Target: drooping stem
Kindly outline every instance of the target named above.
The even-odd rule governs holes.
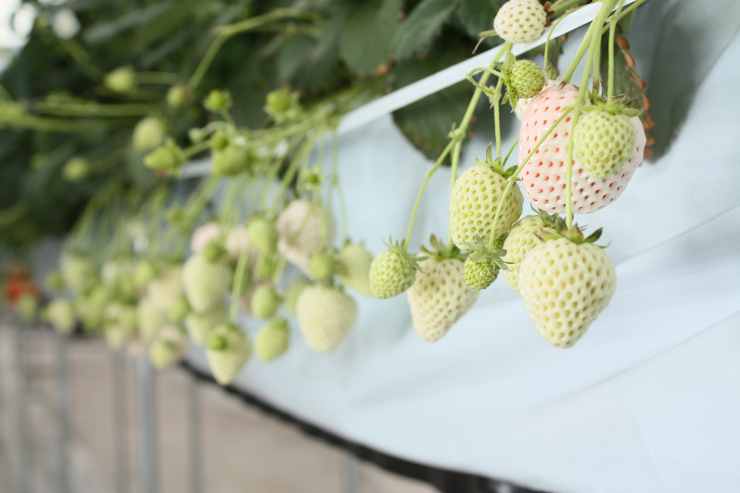
[[[457,177],[457,172],[462,142],[461,140],[456,140],[454,146],[452,153],[451,174],[450,198],[454,192],[454,188]],[[448,246],[452,246],[452,229],[448,227]]]
[[[620,0],[620,2],[615,13],[611,16],[609,35],[609,68],[608,77],[607,100],[607,104],[612,103],[614,88],[614,64],[615,48],[614,50],[616,28],[619,16],[624,4],[624,0]]]
[[[349,240],[349,231],[347,209],[343,190],[341,186],[339,171],[338,148],[338,138],[335,128],[332,133],[332,152],[333,184],[336,189],[339,203],[343,235],[345,240]]]

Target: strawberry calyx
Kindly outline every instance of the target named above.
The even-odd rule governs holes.
[[[428,256],[417,256],[416,261],[423,261],[430,257],[433,257],[439,260],[448,259],[458,259],[464,261],[465,256],[458,247],[454,245],[451,241],[449,246],[439,239],[434,235],[430,235],[430,247],[422,246],[421,251]]]
[[[614,99],[610,102],[606,100],[597,93],[593,92],[590,97],[592,104],[582,107],[581,110],[585,112],[594,111],[601,111],[616,115],[624,115],[630,117],[639,116],[643,111],[629,107],[630,99],[625,95],[619,98]]]
[[[407,251],[407,241],[393,241],[392,237],[389,237],[389,241],[384,243],[387,246],[388,250],[396,253],[405,265],[409,266],[415,270],[421,271],[421,267],[419,266],[419,262],[425,260],[427,256],[418,256]]]
[[[472,244],[467,245],[470,252],[468,257],[471,261],[478,262],[491,262],[497,266],[502,270],[508,270],[507,264],[502,258],[508,253],[502,247],[508,233],[503,234],[495,240],[492,249],[488,245],[480,236],[476,236]]]
[[[541,212],[540,214],[546,222],[551,221],[548,225],[551,229],[541,229],[537,237],[544,242],[564,238],[576,244],[581,244],[588,243],[593,244],[600,239],[603,231],[603,227],[598,229],[586,237],[583,232],[585,228],[574,224],[568,229],[565,219],[558,215],[551,216],[546,214],[544,217]]]
[[[222,241],[216,239],[208,242],[204,248],[203,253],[207,260],[212,263],[218,262],[226,254],[226,250],[224,246]]]
[[[489,143],[486,152],[486,159],[487,160],[483,161],[476,157],[476,163],[481,166],[487,166],[498,174],[507,179],[508,179],[515,174],[517,170],[517,166],[512,166],[507,169],[506,170],[498,159],[493,160],[492,153],[492,143]]]

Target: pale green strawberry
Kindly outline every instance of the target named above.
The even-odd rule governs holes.
[[[316,352],[325,353],[333,352],[347,335],[357,320],[357,307],[355,301],[341,290],[320,284],[315,284],[304,289],[299,297],[297,305],[297,317],[301,331],[308,346]]]
[[[551,232],[553,231],[539,215],[531,215],[523,218],[514,224],[507,237],[502,248],[507,251],[503,258],[507,265],[508,269],[504,271],[504,277],[511,288],[515,291],[519,292],[518,285],[519,272],[522,260],[526,257],[528,251],[541,243],[541,240],[536,236],[541,234],[543,228]]]
[[[364,296],[371,297],[372,293],[370,279],[370,270],[373,259],[373,255],[360,243],[352,244],[351,243],[344,246],[337,255],[336,264],[337,276],[344,285],[353,289]]]
[[[176,324],[184,320],[186,316],[190,313],[190,306],[185,296],[181,294],[170,306],[168,312],[168,317],[169,321]]]
[[[512,93],[512,96],[515,100],[521,98],[532,98],[541,91],[546,81],[546,76],[544,71],[535,63],[529,60],[517,60],[511,67],[508,72],[509,89]]]
[[[163,144],[167,135],[167,131],[165,125],[159,118],[153,117],[146,117],[140,120],[134,128],[133,135],[133,145],[136,150],[140,152],[144,152],[149,151]]]
[[[264,217],[255,217],[249,221],[247,228],[249,240],[250,244],[256,248],[260,252],[266,255],[273,255],[277,250],[278,236],[278,231],[274,221],[272,221]]]
[[[137,308],[137,318],[139,334],[142,340],[146,342],[150,341],[162,327],[167,324],[167,317],[166,313],[148,298],[144,297],[139,302]]]
[[[191,312],[185,319],[185,323],[190,339],[197,345],[204,345],[210,333],[217,327],[227,321],[228,315],[226,308],[221,304],[210,311],[202,313],[197,313]]]
[[[60,270],[65,283],[71,289],[79,293],[86,291],[96,283],[96,278],[95,267],[92,261],[85,257],[79,254],[72,254],[68,253],[63,255],[60,262]]]
[[[47,320],[60,332],[64,334],[69,334],[74,330],[76,323],[76,319],[72,303],[66,299],[57,298],[51,301],[48,306],[46,311],[47,315]]]
[[[252,314],[259,318],[266,319],[270,318],[275,315],[282,301],[281,296],[273,286],[268,284],[264,284],[257,287],[254,292],[251,303]]]
[[[211,310],[224,301],[224,297],[228,294],[231,288],[233,272],[226,263],[221,261],[213,262],[209,261],[204,253],[191,256],[184,265],[183,274],[183,286],[191,307],[196,312],[205,312]]]
[[[317,250],[328,247],[332,245],[336,231],[334,219],[329,210],[316,206],[305,200],[294,200],[280,213],[276,221],[276,225],[279,235],[278,250],[287,260],[301,269],[304,273],[308,274],[308,264],[311,254]]]
[[[264,326],[257,332],[254,342],[255,353],[261,361],[269,361],[280,356],[287,350],[289,343],[289,329],[287,321],[283,319],[274,319]]]
[[[160,370],[168,367],[174,364],[184,356],[188,348],[188,339],[184,332],[176,326],[168,325],[162,328],[158,333],[156,337],[151,343],[149,347],[148,354],[151,362],[154,368]]]
[[[299,279],[291,284],[286,291],[285,296],[285,305],[287,312],[294,315],[296,314],[297,302],[300,295],[304,289],[312,284],[312,282],[306,279]]]
[[[499,271],[499,267],[492,260],[488,259],[477,261],[469,257],[464,261],[464,281],[467,286],[478,291],[485,289],[491,285],[497,278]]]
[[[417,269],[413,255],[404,251],[397,246],[391,246],[389,249],[377,255],[373,260],[370,267],[370,282],[372,294],[379,299],[385,299],[399,295],[411,286],[414,282]]]
[[[616,113],[603,109],[598,109],[584,113],[579,120],[575,130],[574,141],[574,152],[586,173],[593,178],[602,179],[613,175],[629,161],[636,148],[637,134],[629,115]]]
[[[325,250],[316,250],[310,257],[308,266],[310,274],[314,280],[320,281],[329,279],[334,274],[336,267],[336,262],[333,253]]]
[[[490,238],[496,210],[507,186],[507,181],[503,168],[498,161],[492,161],[490,147],[488,148],[486,163],[477,159],[477,165],[465,171],[455,182],[450,203],[450,225],[454,244],[462,250],[469,250],[477,236],[486,241]],[[523,198],[518,186],[513,186],[505,198],[494,234],[495,238],[506,232],[522,213]]]
[[[161,274],[150,281],[147,287],[147,295],[154,304],[163,310],[168,310],[175,301],[180,297],[183,292],[183,269],[182,265],[172,265],[164,270]]]
[[[248,360],[251,352],[251,343],[245,334],[237,327],[232,324],[222,324],[215,329],[208,339],[206,353],[208,362],[214,377],[219,384],[226,385],[234,380]]]

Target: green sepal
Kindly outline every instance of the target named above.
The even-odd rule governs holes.
[[[393,241],[392,237],[389,237],[389,241],[384,243],[388,249],[396,251],[404,262],[405,263],[414,269],[421,272],[421,268],[418,263],[425,260],[429,257],[427,256],[421,256],[408,252],[407,249],[406,241]]]

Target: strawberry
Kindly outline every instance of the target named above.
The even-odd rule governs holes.
[[[286,309],[289,313],[295,315],[297,310],[297,302],[300,295],[304,289],[312,284],[308,279],[299,279],[291,284],[285,292],[285,299],[284,301]]]
[[[356,243],[348,243],[338,252],[336,260],[336,269],[338,278],[344,285],[353,289],[364,296],[371,297],[372,293],[370,282],[370,270],[373,259],[372,255],[362,244]]]
[[[528,313],[534,322],[539,333],[549,344],[561,348],[571,347],[580,339],[597,316],[606,308],[616,289],[616,278],[614,265],[602,249],[588,242],[595,236],[574,241],[567,238],[548,239],[551,235],[545,235],[545,242],[532,248],[521,263],[518,282],[518,287]]]
[[[185,292],[191,307],[196,312],[203,312],[211,310],[221,303],[230,290],[232,281],[232,271],[227,264],[218,260],[211,262],[204,253],[191,256],[184,265],[182,279]]]
[[[455,182],[450,203],[450,225],[454,244],[462,250],[468,250],[478,236],[486,242],[490,237],[496,210],[505,190],[511,170],[505,171],[498,160],[493,161],[491,147],[488,146],[486,163],[476,158],[477,165],[465,171]],[[494,234],[495,238],[506,232],[521,214],[523,199],[518,187],[512,187],[505,199]]]
[[[264,284],[257,287],[252,295],[251,308],[252,314],[263,319],[268,319],[275,315],[282,301],[281,296],[273,286],[269,284]]]
[[[137,318],[139,334],[142,340],[146,342],[150,341],[156,335],[157,331],[167,323],[167,318],[166,313],[147,297],[140,299],[137,308]]]
[[[213,240],[220,238],[222,234],[222,230],[221,226],[214,222],[208,222],[196,228],[191,237],[190,246],[192,253],[202,253],[206,245]]]
[[[255,352],[258,358],[262,361],[269,361],[280,356],[287,350],[289,343],[289,329],[287,321],[283,319],[274,319],[264,326],[257,332],[254,342]]]
[[[566,165],[572,121],[572,116],[568,115],[539,147],[536,153],[524,166],[519,176],[525,194],[534,207],[550,212],[564,212],[566,208]],[[605,179],[590,178],[574,155],[572,175],[572,189],[573,213],[591,213],[603,208],[619,197],[631,178],[636,168],[641,162],[646,141],[644,131],[638,117],[634,117],[631,121],[637,133],[637,141],[632,156],[617,174]],[[519,163],[523,162],[538,142],[562,114],[565,108],[577,101],[578,89],[574,86],[569,85],[544,90],[532,100],[525,114],[520,128]]]
[[[147,295],[152,302],[159,308],[167,312],[171,306],[179,298],[183,291],[183,269],[182,265],[172,265],[165,269],[164,272],[148,283],[147,290]]]
[[[336,261],[332,252],[325,250],[316,250],[310,257],[308,266],[311,276],[314,280],[321,281],[329,279],[334,273],[336,269]]]
[[[136,150],[140,152],[144,152],[152,150],[161,145],[165,140],[167,133],[165,126],[159,118],[153,117],[146,117],[138,122],[133,131],[133,145]]]
[[[69,334],[74,330],[76,323],[76,319],[72,303],[66,299],[58,298],[51,301],[47,307],[46,312],[46,318],[58,331],[64,334]]]
[[[90,162],[84,158],[75,156],[69,159],[64,165],[62,169],[62,176],[66,181],[73,182],[79,182],[85,180],[90,175],[93,168]]]
[[[190,306],[187,300],[187,297],[183,295],[179,295],[175,300],[169,307],[167,312],[169,321],[176,324],[184,320],[186,316],[190,313]]]
[[[192,312],[187,315],[185,319],[185,325],[191,340],[197,345],[204,345],[206,342],[210,333],[217,327],[227,321],[228,314],[226,309],[223,305],[218,305],[212,310],[202,313],[196,313]]]
[[[149,346],[148,355],[153,367],[158,370],[164,369],[172,365],[181,359],[187,351],[188,347],[188,341],[187,337],[182,330],[175,326],[167,325],[160,330],[155,339]]]
[[[212,171],[214,175],[229,176],[234,176],[249,170],[251,157],[246,140],[240,136],[232,138],[227,138],[225,145],[212,145]]]
[[[185,156],[183,152],[172,139],[168,139],[165,143],[151,151],[144,158],[144,165],[156,171],[167,172],[177,172],[185,162]]]
[[[414,255],[405,251],[401,244],[389,242],[387,250],[377,255],[373,260],[370,267],[370,282],[372,294],[379,299],[385,299],[396,296],[407,290],[414,282],[418,266]]]
[[[95,267],[91,260],[80,254],[68,253],[62,256],[60,262],[60,270],[65,283],[68,287],[77,292],[81,293],[91,288],[96,281]]]
[[[530,215],[523,218],[515,223],[504,241],[503,248],[506,252],[503,259],[507,264],[508,269],[504,271],[504,276],[508,284],[514,291],[519,292],[518,287],[518,281],[520,266],[522,261],[530,250],[542,242],[536,235],[540,235],[543,229],[547,231],[552,232],[548,225],[542,217],[538,215]]]
[[[413,324],[418,337],[427,342],[435,342],[447,333],[452,326],[472,307],[478,297],[478,292],[470,288],[463,282],[464,270],[463,262],[459,257],[459,251],[453,249],[452,251],[432,237],[432,249],[424,251],[430,256],[419,263],[421,269],[416,275],[415,282],[407,292],[407,297],[411,310]]]
[[[216,327],[210,335],[207,342],[206,356],[215,380],[222,385],[226,385],[234,380],[248,360],[251,353],[251,344],[248,338],[236,325],[226,323]]]
[[[301,331],[308,346],[316,352],[325,353],[333,352],[352,328],[357,318],[357,307],[355,301],[341,290],[320,284],[315,284],[305,288],[298,299],[297,306],[297,317]]]
[[[320,248],[330,246],[333,242],[335,234],[335,226],[333,217],[329,211],[320,207],[316,206],[305,200],[293,200],[279,215],[276,222],[279,235],[278,250],[287,260],[301,269],[304,273],[308,274],[308,263],[311,254]]]
[[[542,89],[546,81],[545,72],[535,63],[529,60],[523,59],[514,62],[506,71],[508,90],[515,106],[519,98],[531,98],[538,94]]]
[[[101,285],[98,285],[91,288],[89,292],[84,296],[78,299],[75,308],[77,314],[83,323],[86,330],[92,332],[100,330],[103,317],[103,312],[107,304],[112,300],[113,294],[111,290]]]
[[[620,170],[633,154],[637,139],[637,132],[627,115],[623,113],[621,105],[617,104],[611,109],[595,106],[593,111],[588,111],[579,119],[574,137],[574,154],[582,165],[584,170],[590,177],[604,179]]]
[[[510,0],[502,5],[494,19],[494,29],[499,36],[506,41],[517,44],[531,43],[537,39],[543,33],[547,20],[547,14],[545,10],[538,0]]]
[[[477,237],[470,254],[464,261],[464,280],[466,285],[472,289],[479,291],[487,288],[495,281],[501,269],[506,269],[506,266],[501,257],[506,253],[501,248],[504,240],[498,239],[494,242],[492,250],[480,237]]]
[[[255,217],[249,221],[247,228],[249,233],[250,242],[254,246],[256,250],[266,255],[272,255],[277,251],[278,235],[278,231],[275,222],[263,217]]]

